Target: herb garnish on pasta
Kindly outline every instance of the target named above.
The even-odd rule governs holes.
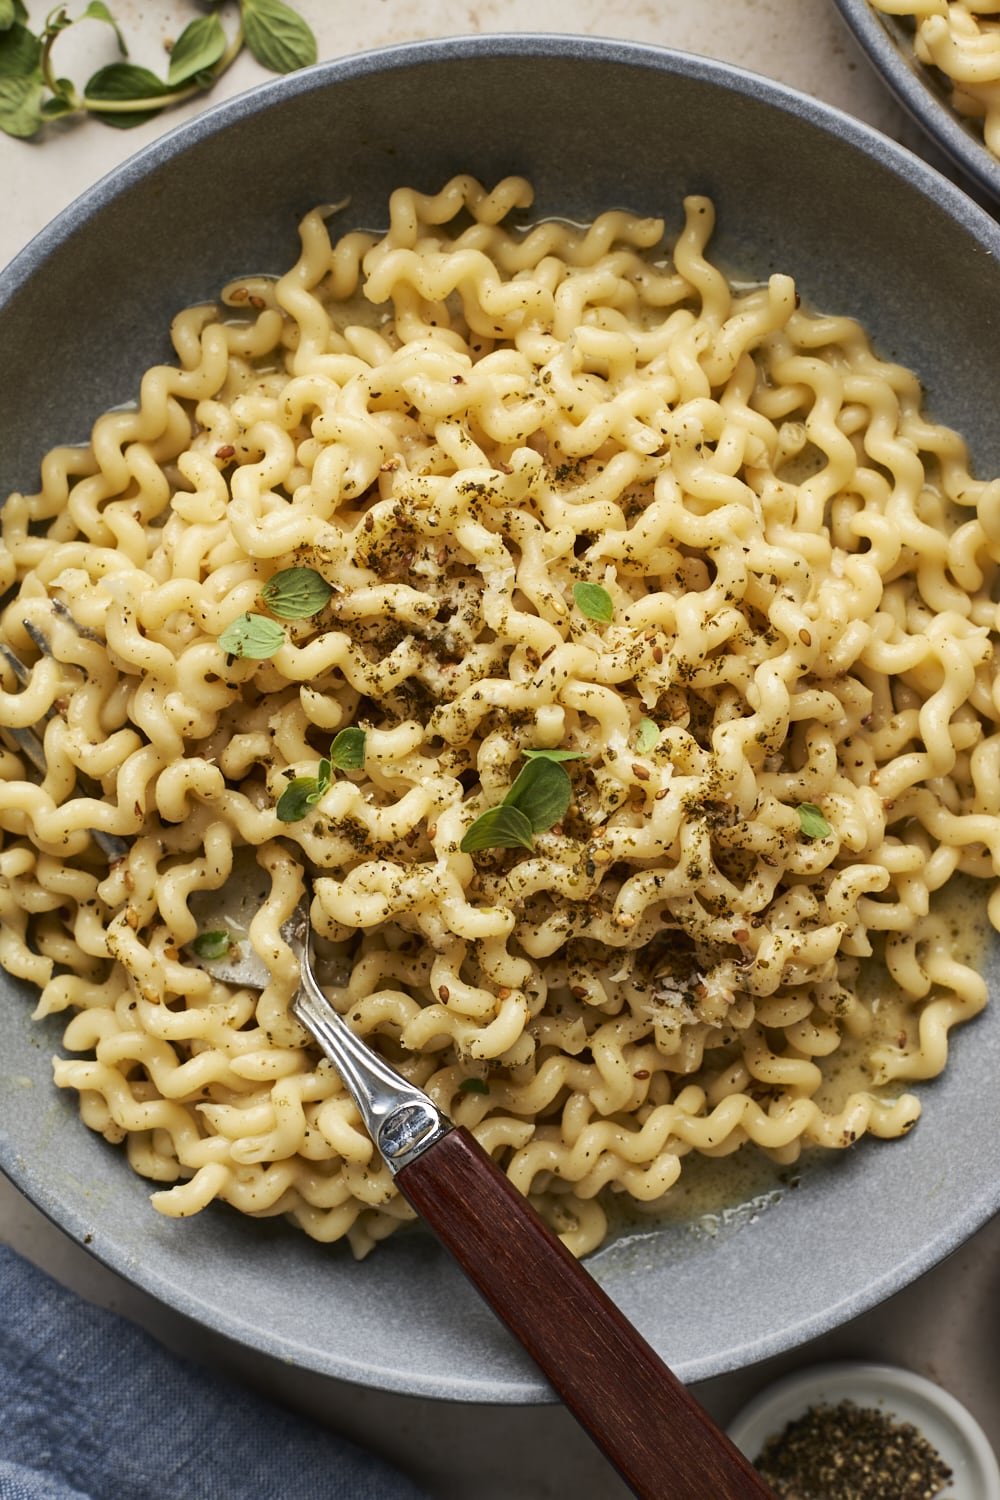
[[[578,1254],[602,1242],[610,1197],[659,1206],[691,1158],[760,1149],[779,1161],[910,1130],[921,1108],[909,1085],[946,1067],[952,1030],[986,1004],[985,983],[960,954],[938,895],[962,874],[991,892],[1000,856],[1000,705],[995,658],[1000,482],[973,478],[962,438],[925,414],[917,375],[880,358],[851,316],[810,310],[787,273],[754,287],[732,284],[709,257],[713,204],[689,197],[679,234],[615,206],[584,227],[534,218],[529,183],[512,177],[489,189],[463,175],[433,194],[394,192],[386,233],[362,232],[321,207],[303,219],[299,258],[282,276],[241,279],[174,321],[175,364],[148,371],[136,406],[99,417],[89,447],[52,450],[37,494],[11,495],[3,511],[1,636],[31,670],[25,687],[4,667],[0,724],[46,723],[43,785],[12,746],[0,757],[0,962],[41,989],[38,1013],[68,1017],[55,1083],[77,1092],[84,1122],[124,1146],[163,1214],[185,1217],[220,1199],[251,1215],[288,1215],[309,1234],[365,1252],[409,1217],[338,1078],[289,1012],[297,966],[280,933],[308,876],[321,979],[347,1022],[476,1135]],[[248,934],[273,976],[263,995],[215,980],[190,959],[189,944],[225,932],[225,884],[249,850],[265,896]],[[232,622],[258,617],[270,627],[261,649],[232,649]],[[93,829],[128,840],[128,854],[108,865]]]

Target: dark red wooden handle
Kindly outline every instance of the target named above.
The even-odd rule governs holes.
[[[641,1500],[746,1500],[774,1495],[748,1461],[723,1434],[591,1276],[554,1235],[467,1130],[456,1127],[397,1173],[398,1186],[543,1371],[553,1387]]]

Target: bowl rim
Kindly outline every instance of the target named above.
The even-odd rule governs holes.
[[[987,253],[1000,260],[1000,226],[968,196],[927,162],[867,124],[794,88],[730,64],[652,44],[552,33],[504,33],[440,38],[376,48],[321,62],[297,73],[262,83],[213,105],[144,146],[78,196],[0,272],[0,307],[85,222],[153,169],[162,167],[204,138],[268,109],[273,99],[287,100],[348,81],[428,62],[466,62],[477,57],[577,58],[655,70],[667,78],[680,75],[755,99],[819,129],[874,160],[926,198],[937,202]],[[832,1303],[779,1333],[727,1351],[728,1362],[710,1354],[688,1362],[683,1377],[696,1382],[786,1351],[839,1326],[911,1282],[976,1232],[1000,1207],[1000,1180],[952,1218],[946,1230],[897,1261],[863,1290]],[[87,1219],[62,1212],[38,1174],[22,1159],[0,1120],[0,1168],[46,1214],[86,1246],[101,1262],[180,1312],[239,1341],[284,1360],[290,1347],[271,1335],[198,1300],[192,1288],[177,1287],[148,1265],[138,1266]],[[389,1371],[364,1382],[386,1390],[469,1401],[509,1402],[554,1400],[541,1378],[501,1387],[495,1379],[458,1380],[446,1391],[434,1378],[423,1384],[400,1384]],[[328,1361],[322,1373],[360,1382],[364,1378],[355,1363]]]
[[[752,1462],[766,1441],[817,1403],[850,1399],[858,1405],[877,1404],[898,1421],[912,1423],[921,1432],[931,1416],[935,1432],[924,1434],[951,1469],[964,1500],[1000,1500],[1000,1463],[981,1425],[961,1401],[938,1383],[910,1369],[881,1362],[844,1359],[796,1369],[763,1390],[738,1412],[726,1428],[729,1437]]]
[[[973,125],[964,121],[935,91],[927,67],[904,49],[889,27],[893,22],[898,29],[901,18],[875,11],[868,0],[834,0],[844,22],[869,63],[880,76],[912,119],[967,177],[970,189],[977,189],[994,202],[1000,200],[1000,161],[977,134]]]
[[[291,73],[259,82],[225,99],[211,102],[195,116],[172,126],[84,188],[0,270],[0,308],[36,270],[38,263],[74,233],[105,201],[113,201],[149,171],[160,168],[203,138],[267,109],[274,98],[285,100],[339,83],[425,62],[461,62],[477,56],[579,58],[586,61],[604,60],[725,86],[736,93],[768,103],[842,139],[945,206],[949,215],[981,238],[994,240],[991,248],[1000,255],[1000,228],[987,209],[927,160],[873,126],[833,104],[822,101],[793,86],[732,63],[649,42],[558,32],[502,32],[487,34],[459,34],[390,44],[320,61]],[[840,7],[867,6],[867,0],[834,0]]]

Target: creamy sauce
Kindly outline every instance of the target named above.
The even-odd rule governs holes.
[[[750,1143],[724,1158],[709,1158],[693,1151],[685,1158],[681,1177],[661,1203],[639,1205],[615,1193],[605,1205],[609,1221],[609,1244],[629,1238],[678,1229],[710,1241],[756,1222],[760,1215],[778,1205],[789,1192],[799,1187],[803,1174],[801,1165],[781,1166]]]
[[[783,1166],[750,1142],[726,1157],[710,1158],[692,1150],[684,1159],[681,1177],[663,1200],[653,1204],[635,1204],[618,1194],[610,1194],[603,1200],[610,1226],[608,1245],[668,1231],[713,1241],[751,1225],[797,1190],[807,1192],[816,1168],[830,1159],[831,1153],[806,1143],[796,1164]],[[862,967],[858,991],[870,1024],[865,1035],[846,1036],[839,1050],[823,1063],[824,1082],[814,1097],[826,1111],[838,1113],[852,1093],[869,1091],[879,1097],[894,1097],[921,1087],[907,1079],[877,1085],[867,1062],[874,1047],[891,1044],[903,1034],[912,1046],[920,1008],[904,998],[882,962],[871,960]],[[952,956],[980,973],[993,932],[987,916],[988,884],[958,874],[933,898],[932,913],[944,922]],[[877,1149],[892,1150],[893,1140],[873,1143]]]

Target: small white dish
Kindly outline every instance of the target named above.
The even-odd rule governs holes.
[[[816,1405],[835,1406],[848,1399],[860,1407],[877,1409],[896,1422],[910,1422],[936,1450],[952,1472],[952,1480],[941,1495],[959,1500],[1000,1500],[1000,1464],[982,1428],[957,1399],[930,1380],[901,1368],[874,1363],[844,1361],[801,1369],[766,1388],[741,1411],[728,1427],[729,1438],[753,1462],[769,1439]]]

